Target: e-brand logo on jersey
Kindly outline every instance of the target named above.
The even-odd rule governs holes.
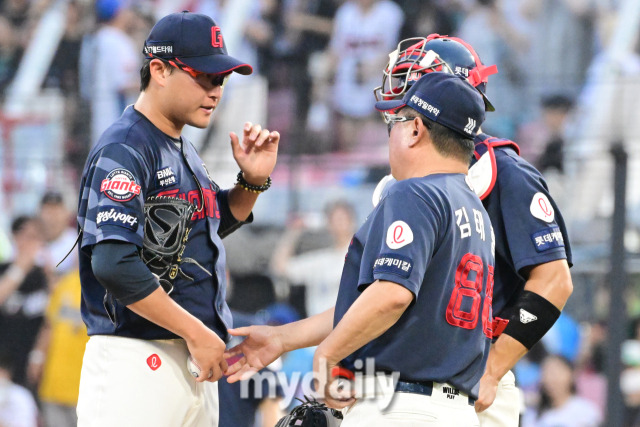
[[[411,229],[407,223],[403,221],[396,221],[390,225],[387,231],[387,235],[386,240],[387,246],[391,249],[399,249],[413,242],[413,233]]]
[[[554,220],[554,210],[552,205],[549,200],[545,194],[541,192],[537,192],[533,197],[530,206],[530,211],[532,215],[536,218],[541,220],[547,223],[552,223]]]
[[[112,200],[120,202],[125,202],[130,200],[141,193],[141,186],[136,183],[133,174],[124,168],[118,168],[111,171],[103,181],[102,180],[100,191]]]

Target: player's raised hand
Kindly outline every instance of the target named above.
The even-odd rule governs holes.
[[[497,392],[499,380],[485,372],[485,374],[481,377],[479,385],[479,393],[478,398],[475,403],[475,410],[479,413],[487,409],[494,402]]]
[[[207,381],[214,382],[220,379],[228,367],[226,360],[224,357],[225,343],[212,331],[203,325],[199,330],[194,332],[193,336],[186,340],[189,351],[195,363],[200,369],[201,375],[196,378],[197,383]]]
[[[267,129],[262,129],[261,125],[246,122],[243,129],[242,143],[234,132],[230,132],[230,138],[234,158],[242,171],[246,180],[251,184],[259,186],[264,184],[267,179],[271,174],[276,164],[278,147],[280,139],[280,134],[276,131],[270,131]]]
[[[240,355],[240,358],[226,370],[225,375],[228,375],[227,382],[232,383],[249,377],[273,362],[285,352],[285,348],[277,331],[278,327],[258,325],[227,330],[232,336],[246,336],[243,342],[228,350],[225,354],[225,358],[229,359]]]

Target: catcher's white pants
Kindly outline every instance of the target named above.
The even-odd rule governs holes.
[[[343,410],[344,419],[340,427],[387,427],[391,426],[412,427],[478,427],[479,423],[474,407],[469,404],[468,397],[462,393],[453,398],[442,390],[447,384],[434,383],[432,395],[428,396],[420,394],[394,392],[392,398],[386,396],[383,388],[370,385],[373,377],[365,377],[365,392],[362,398],[358,399],[354,405],[347,409]]]
[[[217,383],[205,382],[197,384],[187,369],[188,350],[184,340],[155,340],[151,341],[109,336],[92,336],[87,343],[83,361],[77,410],[79,427],[123,427],[127,426],[172,427],[180,426],[199,427],[216,427],[218,423],[218,400]]]
[[[510,371],[499,381],[496,397],[493,404],[486,410],[478,414],[481,427],[518,427],[520,410],[521,398],[520,390],[515,386],[515,375]]]

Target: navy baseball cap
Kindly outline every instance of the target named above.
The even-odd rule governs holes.
[[[485,118],[485,105],[482,97],[479,92],[461,77],[443,72],[431,72],[423,75],[407,92],[401,100],[380,101],[375,103],[375,108],[380,111],[393,111],[406,106],[410,107],[432,120],[450,129],[467,138],[473,138],[477,132]]]
[[[199,72],[214,74],[233,72],[245,75],[251,74],[253,70],[251,66],[239,60],[228,55],[225,43],[220,28],[210,16],[184,11],[165,16],[155,24],[145,42],[143,52],[145,56],[163,59],[176,59],[181,63]]]

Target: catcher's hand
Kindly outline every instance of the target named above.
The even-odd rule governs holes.
[[[490,374],[485,373],[480,380],[479,396],[475,403],[475,410],[479,413],[487,409],[494,401],[497,393],[498,385],[500,380],[491,376]]]
[[[290,414],[279,420],[275,427],[301,426],[304,427],[339,427],[342,421],[343,417],[341,412],[328,407],[312,398],[305,396],[305,401],[300,401],[303,403],[291,410]]]

